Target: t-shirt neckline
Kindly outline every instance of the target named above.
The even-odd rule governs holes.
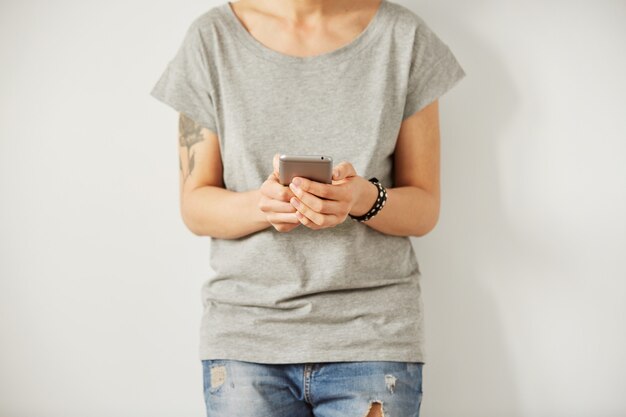
[[[304,69],[336,63],[341,61],[356,53],[366,46],[375,36],[381,26],[383,26],[383,20],[388,0],[382,0],[376,12],[366,27],[354,38],[348,43],[340,47],[328,52],[316,55],[301,57],[286,54],[267,47],[251,35],[236,15],[231,7],[231,2],[228,0],[221,5],[221,10],[226,20],[233,30],[234,35],[247,47],[260,57],[279,63],[285,64]]]

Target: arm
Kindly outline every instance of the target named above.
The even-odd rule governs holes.
[[[394,169],[395,187],[387,189],[387,200],[383,209],[376,215],[364,223],[375,230],[392,235],[420,237],[428,233],[435,227],[438,220],[440,207],[440,139],[438,105],[437,100],[406,119],[401,126],[394,154]],[[362,215],[370,209],[376,199],[376,187],[361,177],[360,198],[354,206],[351,215]]]
[[[183,221],[190,231],[199,236],[209,236],[226,239],[235,239],[264,229],[270,226],[265,214],[258,207],[261,196],[260,189],[243,192],[235,192],[224,189],[222,166],[218,138],[215,133],[202,127],[181,113],[179,120],[180,195],[180,208]]]

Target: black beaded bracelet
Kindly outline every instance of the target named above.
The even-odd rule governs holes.
[[[370,210],[363,215],[359,216],[348,215],[354,220],[360,222],[364,222],[370,219],[380,211],[384,205],[387,198],[387,194],[386,190],[382,185],[377,178],[373,177],[368,180],[376,185],[378,189],[377,199]]]

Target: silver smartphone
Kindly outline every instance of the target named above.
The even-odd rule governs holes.
[[[288,185],[295,176],[303,177],[318,182],[332,184],[332,175],[333,161],[330,156],[322,155],[292,155],[282,154],[279,158],[279,182],[283,185]]]

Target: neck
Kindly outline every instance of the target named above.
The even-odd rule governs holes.
[[[320,19],[340,13],[345,13],[359,6],[355,4],[362,0],[269,0],[255,0],[254,3],[256,7],[264,10],[296,25],[318,22]]]

